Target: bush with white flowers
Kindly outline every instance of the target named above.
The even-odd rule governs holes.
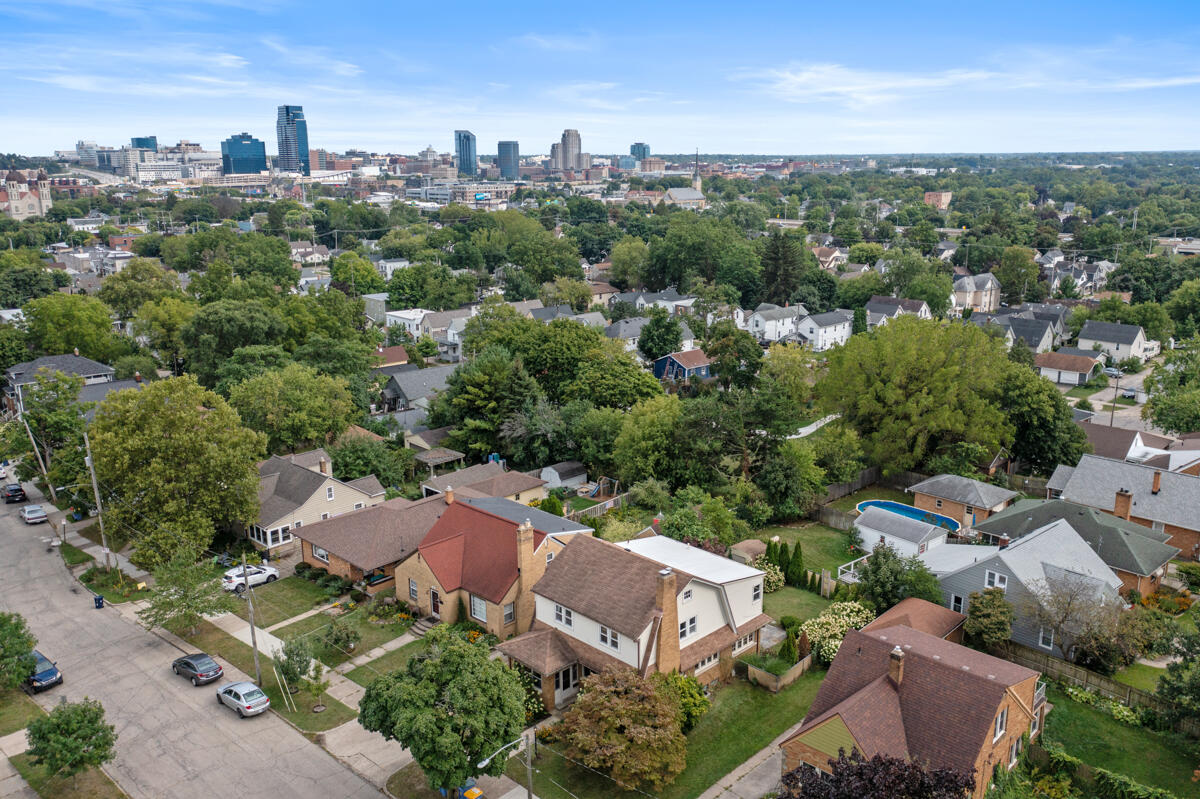
[[[764,593],[772,593],[783,587],[785,583],[785,577],[779,566],[767,559],[766,555],[760,555],[753,563],[754,567],[764,572],[763,587]]]
[[[858,602],[838,602],[830,605],[818,616],[804,622],[799,629],[807,636],[811,646],[811,651],[818,660],[827,664],[832,662],[847,632],[853,629],[860,629],[874,619],[874,612]]]

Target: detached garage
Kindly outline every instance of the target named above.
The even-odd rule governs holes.
[[[562,487],[572,488],[583,484],[587,479],[587,471],[583,464],[577,461],[564,461],[542,468],[540,475],[541,479],[546,481],[546,488],[550,489]]]
[[[1035,364],[1042,376],[1058,384],[1069,385],[1084,385],[1092,378],[1100,364],[1099,358],[1056,352],[1044,352],[1035,354]]]

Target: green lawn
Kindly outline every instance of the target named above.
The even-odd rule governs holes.
[[[333,650],[329,651],[320,645],[322,633],[316,632],[330,623],[332,616],[326,613],[317,614],[288,625],[273,633],[284,641],[296,636],[308,634],[309,639],[318,649],[321,659],[331,668],[357,655],[368,651],[400,636],[408,629],[408,625],[394,623],[388,624],[377,624],[369,621],[366,608],[360,607],[343,615],[342,619],[359,632],[362,637],[353,652],[349,653]]]
[[[789,615],[805,620],[817,616],[829,605],[830,601],[813,592],[790,586],[785,586],[779,590],[765,595],[763,602],[764,612],[777,620]]]
[[[425,643],[421,638],[389,652],[365,665],[357,667],[345,674],[347,678],[365,687],[380,674],[403,669],[412,657],[423,650]]]
[[[1071,398],[1082,399],[1090,397],[1107,386],[1097,386],[1085,385],[1083,386],[1076,386],[1070,389],[1066,392],[1066,396]]]
[[[847,553],[844,546],[844,532],[813,522],[804,522],[783,527],[767,527],[759,531],[756,537],[767,540],[776,535],[788,543],[790,550],[798,542],[800,543],[806,568],[818,572],[822,569],[828,569],[836,576],[837,567],[853,559]]]
[[[1048,739],[1061,744],[1068,753],[1091,765],[1119,773],[1143,784],[1171,791],[1179,797],[1195,796],[1196,784],[1190,780],[1196,762],[1174,737],[1118,722],[1108,714],[1094,707],[1075,702],[1050,685],[1046,698],[1055,706],[1047,717],[1045,735]]]
[[[25,728],[29,722],[43,715],[45,711],[20,689],[10,689],[0,693],[0,738]]]
[[[858,503],[873,499],[893,501],[908,505],[912,505],[912,495],[897,489],[876,485],[864,487],[858,491],[834,501],[829,506],[836,510],[849,513],[854,511]]]
[[[333,728],[355,718],[357,712],[327,694],[322,696],[322,702],[327,709],[318,715],[312,712],[313,700],[304,690],[291,696],[299,710],[295,714],[285,707],[280,687],[277,682],[272,668],[273,662],[268,653],[260,653],[260,661],[263,677],[263,689],[271,700],[271,709],[305,732],[322,732]],[[253,651],[251,647],[204,620],[198,627],[195,634],[182,636],[201,651],[219,656],[254,678]]]
[[[777,695],[756,687],[739,678],[715,691],[712,707],[688,737],[687,767],[672,784],[653,794],[663,799],[693,799],[769,743],[782,732],[802,720],[826,672],[814,671],[803,676]],[[535,763],[535,793],[544,799],[633,799],[643,794],[621,791],[607,778],[570,764],[555,752],[562,752],[562,745],[556,742],[539,748],[540,754]],[[525,785],[525,767],[514,758],[509,760],[507,774],[521,785]]]
[[[32,757],[26,754],[19,754],[8,759],[38,796],[44,799],[127,799],[127,795],[100,769],[91,768],[74,777],[49,777],[43,768],[34,764]]]
[[[600,504],[595,500],[582,496],[575,496],[569,498],[566,504],[568,510],[573,511],[582,510],[595,505]]]
[[[315,583],[296,576],[291,576],[254,588],[255,608],[255,623],[259,628],[264,629],[311,610],[316,604],[325,602],[326,592]],[[243,619],[248,619],[248,607],[246,601],[241,601],[235,613]]]
[[[429,788],[425,775],[419,766],[414,762],[394,773],[388,780],[386,784],[387,791],[391,796],[409,799],[443,799],[441,794]]]
[[[79,565],[94,560],[92,555],[70,544],[65,542],[60,545],[59,549],[65,562],[69,567]]]
[[[1113,679],[1130,686],[1150,693],[1154,692],[1161,676],[1165,673],[1165,669],[1146,665],[1138,663],[1134,663],[1113,675]]]
[[[116,568],[106,572],[97,566],[85,571],[79,578],[82,583],[93,592],[103,595],[106,601],[112,605],[145,598],[150,594],[149,590],[140,590],[136,588],[138,581]]]

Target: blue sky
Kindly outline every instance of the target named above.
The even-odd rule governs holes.
[[[184,137],[214,150],[227,135],[246,130],[275,147],[274,118],[277,104],[300,104],[307,113],[311,146],[413,153],[429,144],[447,152],[456,127],[476,132],[479,154],[495,153],[497,139],[518,139],[523,154],[545,153],[567,126],[580,130],[586,152],[627,152],[631,141],[647,141],[655,152],[874,153],[1152,149],[1197,149],[1200,133],[1200,22],[1193,3],[1146,0],[1140,3],[910,2],[657,3],[653,2],[285,2],[281,0],[25,0],[0,0],[0,86],[0,152],[47,153],[85,139],[119,147],[131,136],[153,134],[170,144]]]

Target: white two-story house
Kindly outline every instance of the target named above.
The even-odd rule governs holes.
[[[800,320],[809,315],[807,309],[801,304],[783,307],[768,303],[761,303],[747,319],[747,330],[761,342],[777,342],[797,333]]]
[[[704,684],[731,674],[734,656],[757,650],[759,631],[770,619],[762,612],[763,572],[660,535],[616,544],[578,535],[547,565],[545,573],[534,586],[535,620],[529,632],[498,644],[497,649],[512,663],[519,664],[541,679],[542,696],[547,708],[561,707],[573,701],[581,678],[607,668],[631,668],[646,676],[657,671],[693,674]]]
[[[814,352],[822,352],[847,342],[852,334],[853,311],[839,309],[825,313],[805,316],[797,323],[797,337],[810,345]]]

